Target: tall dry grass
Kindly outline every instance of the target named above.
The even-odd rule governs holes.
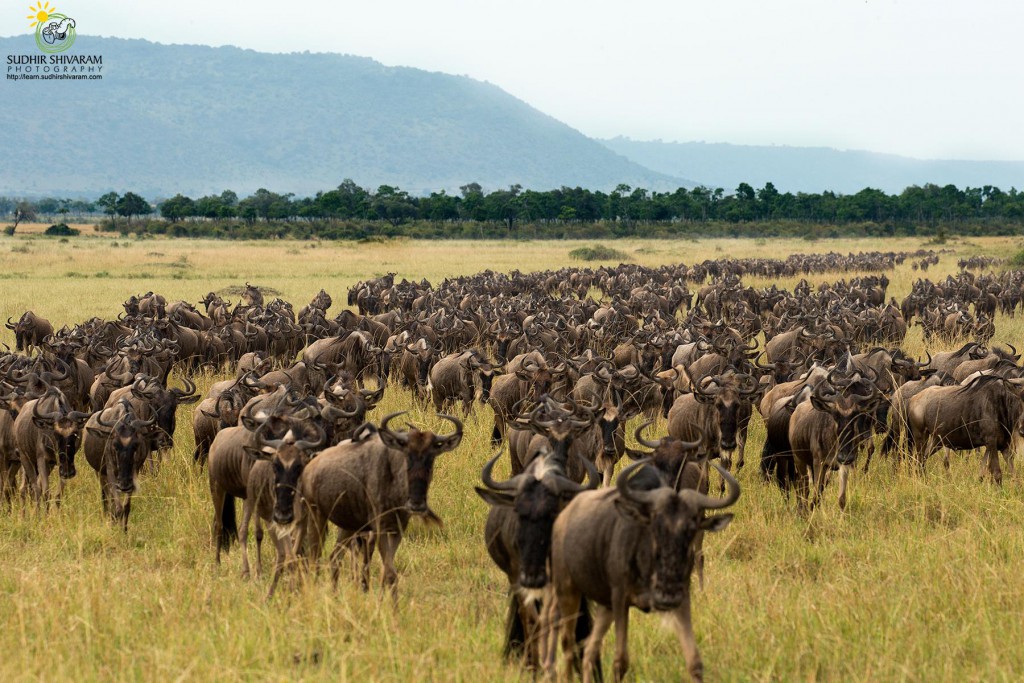
[[[499,661],[507,585],[484,551],[482,535],[486,506],[471,490],[489,454],[490,411],[485,407],[470,417],[461,447],[439,458],[430,503],[446,524],[441,530],[413,524],[398,553],[400,601],[396,612],[376,589],[364,595],[348,571],[335,591],[328,580],[287,581],[271,603],[264,600],[268,577],[242,582],[237,550],[216,567],[209,541],[211,509],[205,472],[193,466],[190,412],[180,411],[175,448],[157,473],[144,476],[126,535],[101,518],[98,481],[81,457],[61,508],[40,516],[20,504],[0,516],[0,680],[420,680],[463,681],[520,680],[519,671]],[[760,482],[755,468],[764,430],[755,418],[734,523],[708,541],[707,583],[695,602],[696,627],[709,681],[1015,681],[1024,679],[1024,582],[1024,508],[1021,476],[1009,477],[1001,490],[978,480],[976,459],[956,456],[947,474],[936,458],[922,477],[877,460],[870,474],[853,476],[848,510],[840,514],[831,488],[822,507],[803,519],[777,490]],[[284,297],[302,305],[324,286],[335,299],[335,313],[344,302],[344,288],[356,280],[385,272],[431,280],[490,268],[498,270],[561,267],[577,243],[400,243],[379,245],[141,241],[111,249],[109,239],[59,241],[17,239],[0,241],[0,313],[16,316],[29,307],[57,323],[114,315],[127,295],[153,290],[188,301],[244,280],[278,289]],[[614,242],[638,263],[691,262],[723,256],[775,255],[814,250],[917,249],[920,240],[762,243],[724,240],[695,242]],[[631,613],[632,680],[659,681],[686,677],[680,649],[658,617]],[[1016,240],[959,241],[928,274],[933,279],[954,271],[957,254],[1016,251]],[[443,425],[401,389],[392,388],[375,414],[411,408],[414,420],[439,427]],[[905,266],[892,275],[891,294],[904,296],[917,274]],[[997,340],[1020,341],[1022,321],[999,318]],[[912,353],[924,350],[917,328],[906,343]],[[264,568],[269,571],[274,552],[264,547]],[[202,390],[215,378],[200,377]]]

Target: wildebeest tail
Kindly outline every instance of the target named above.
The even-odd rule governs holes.
[[[524,656],[526,637],[525,626],[522,621],[519,608],[519,598],[513,591],[510,596],[506,622],[505,641],[503,652],[503,657],[509,662]]]
[[[229,551],[232,543],[237,539],[238,531],[236,515],[235,497],[226,493],[223,507],[221,513],[221,522],[222,526],[219,540],[220,548],[225,551]]]

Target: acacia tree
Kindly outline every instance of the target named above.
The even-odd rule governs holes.
[[[117,207],[120,197],[116,192],[108,192],[97,199],[96,204],[103,209],[104,213],[110,216],[111,224],[112,229],[116,229],[116,223]]]
[[[36,216],[35,206],[30,202],[22,200],[17,203],[14,210],[14,223],[12,227],[11,234],[15,231],[18,225],[23,221],[30,221],[35,220]]]

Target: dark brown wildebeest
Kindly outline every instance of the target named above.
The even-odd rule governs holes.
[[[564,364],[554,369],[550,368],[539,351],[515,357],[507,365],[508,374],[498,376],[492,384],[489,403],[494,411],[494,426],[492,430],[491,443],[497,445],[505,436],[506,425],[517,417],[517,407],[527,398],[538,402],[543,395],[551,393],[556,376],[562,377],[564,372]]]
[[[593,630],[586,642],[583,660],[583,680],[588,683],[593,680],[603,638],[613,623],[616,627],[615,681],[621,681],[628,668],[628,611],[631,606],[670,614],[692,679],[703,681],[703,667],[692,625],[690,597],[690,583],[696,552],[693,544],[699,533],[723,530],[732,519],[731,513],[707,517],[705,511],[727,508],[737,501],[741,492],[737,481],[716,463],[711,463],[727,483],[728,493],[724,498],[713,498],[692,489],[677,491],[669,485],[641,491],[630,486],[633,473],[648,463],[642,460],[621,472],[615,488],[579,493],[558,517],[553,528],[551,562],[553,584],[562,621],[561,639],[566,675],[576,659],[576,617],[584,599],[596,604]]]
[[[25,478],[38,507],[49,502],[49,475],[55,465],[59,467],[58,486],[55,501],[59,503],[65,480],[72,478],[76,475],[74,459],[79,444],[82,428],[91,413],[72,411],[66,399],[59,389],[51,387],[42,397],[25,403],[14,422],[15,440]]]
[[[282,420],[286,423],[269,431],[284,432],[283,438],[263,440],[257,432],[257,447],[246,450],[256,461],[250,467],[239,538],[247,538],[250,519],[256,513],[256,542],[257,576],[262,572],[261,552],[262,522],[267,522],[275,544],[276,556],[274,574],[268,592],[268,598],[272,596],[286,563],[294,559],[294,536],[302,502],[296,498],[299,478],[313,454],[326,443],[326,433],[319,424],[301,419],[270,417],[271,421]],[[248,543],[242,543],[243,576],[249,576]]]
[[[446,415],[438,416],[455,424],[455,431],[447,436],[411,427],[408,431],[394,432],[388,426],[391,420],[405,413],[393,413],[384,418],[377,433],[358,440],[345,441],[323,451],[306,466],[300,479],[299,491],[307,507],[308,517],[295,546],[301,545],[303,533],[309,533],[309,548],[314,560],[321,554],[328,521],[340,527],[339,544],[330,557],[335,578],[343,549],[353,543],[362,550],[361,583],[367,589],[369,580],[369,563],[376,543],[384,568],[382,584],[390,589],[397,600],[397,573],[394,566],[394,558],[411,515],[439,521],[428,505],[427,497],[436,457],[457,447],[462,440],[463,426],[459,419]]]
[[[27,311],[21,317],[17,323],[12,322],[10,316],[5,326],[15,333],[16,345],[16,351],[23,351],[30,355],[34,349],[40,346],[43,340],[53,334],[53,325],[47,320],[38,316],[33,311]]]
[[[986,467],[994,482],[1001,485],[1002,473],[999,457],[1000,451],[1006,460],[1008,473],[1013,474],[1012,444],[1014,432],[1018,429],[1024,408],[1021,400],[1022,380],[1007,380],[996,375],[977,375],[962,385],[928,387],[909,400],[907,412],[912,448],[921,469],[932,453],[940,447],[956,450],[969,450],[986,448],[980,465],[983,478]]]
[[[675,438],[686,441],[698,438],[703,440],[701,451],[702,457],[715,458],[721,457],[726,470],[731,468],[731,456],[734,451],[739,450],[738,468],[742,468],[746,435],[746,428],[752,409],[751,405],[759,396],[761,388],[757,380],[751,375],[729,372],[723,375],[714,375],[692,386],[693,392],[678,396],[668,414],[668,433]]]
[[[927,377],[919,380],[913,380],[906,382],[897,388],[889,399],[891,406],[888,428],[882,447],[882,455],[889,455],[900,446],[908,425],[907,409],[910,399],[925,389],[934,386],[952,386],[957,384],[951,376],[929,369]]]
[[[809,401],[805,401],[796,406],[789,420],[788,435],[795,469],[798,504],[801,510],[807,510],[815,505],[823,492],[828,472],[837,466],[839,470],[839,507],[845,509],[847,484],[850,470],[856,459],[861,442],[871,434],[871,416],[882,397],[873,383],[857,374],[852,378],[833,383],[828,381],[818,384],[811,393]]]
[[[456,400],[462,400],[464,415],[469,414],[478,383],[481,391],[480,402],[485,404],[489,400],[494,372],[490,363],[478,349],[471,349],[466,351],[450,354],[438,360],[430,370],[427,385],[427,392],[432,399],[437,411],[441,411]]]
[[[138,487],[137,477],[150,453],[151,431],[155,430],[156,416],[146,420],[138,419],[130,402],[123,401],[93,414],[86,423],[83,449],[87,462],[96,472],[100,481],[103,511],[111,516],[115,523],[120,522],[126,533],[131,506],[131,497]]]
[[[113,392],[108,399],[107,406],[114,405],[124,399],[132,404],[136,417],[145,420],[155,416],[156,422],[156,430],[150,430],[151,449],[155,452],[172,449],[174,444],[173,437],[176,427],[177,406],[196,403],[201,398],[196,392],[196,385],[187,378],[183,378],[184,388],[168,389],[153,377],[139,377],[130,387],[124,387]]]
[[[536,604],[543,601],[543,590],[548,584],[548,565],[552,527],[558,514],[567,502],[578,493],[598,486],[600,476],[590,460],[583,461],[588,473],[588,485],[584,486],[566,476],[563,461],[558,455],[550,451],[530,463],[524,472],[502,482],[493,479],[491,470],[500,456],[501,450],[483,467],[481,478],[486,488],[476,487],[476,491],[490,506],[484,532],[487,549],[491,558],[506,575],[509,582],[510,602],[506,625],[504,655],[506,659],[522,657],[527,668],[535,668],[544,658],[540,647],[547,639],[540,622],[541,611]],[[590,621],[581,620],[580,626],[588,630]]]

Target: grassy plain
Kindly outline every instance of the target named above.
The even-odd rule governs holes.
[[[485,553],[481,534],[487,506],[471,490],[489,451],[490,411],[484,408],[469,419],[462,446],[439,460],[431,495],[431,507],[447,522],[441,530],[413,524],[398,553],[401,598],[396,612],[377,590],[364,595],[346,575],[335,592],[327,580],[285,585],[269,604],[264,598],[268,578],[241,581],[237,549],[218,567],[208,541],[211,510],[205,472],[192,466],[191,412],[180,411],[175,449],[158,473],[144,478],[126,535],[101,518],[98,482],[81,456],[63,506],[41,517],[19,505],[0,516],[0,680],[343,680],[512,681],[522,676],[499,660],[507,584]],[[764,430],[755,417],[734,523],[708,541],[707,583],[695,600],[695,623],[709,681],[1018,681],[1024,678],[1024,581],[1024,487],[1019,473],[999,489],[977,480],[977,459],[956,456],[947,475],[936,458],[923,478],[878,461],[870,474],[853,476],[848,510],[840,514],[831,488],[822,507],[806,519],[755,475]],[[130,240],[109,237],[73,238],[66,242],[30,236],[0,239],[0,315],[16,317],[29,307],[58,324],[117,314],[125,297],[150,290],[188,300],[247,281],[274,289],[300,306],[323,287],[334,297],[336,314],[352,282],[386,272],[433,281],[490,268],[532,270],[572,265],[567,252],[590,242],[392,242],[384,244]],[[918,239],[882,241],[618,241],[609,244],[639,263],[697,262],[706,258],[787,255],[795,252],[934,249]],[[680,648],[658,616],[631,613],[632,681],[659,681],[686,678]],[[958,256],[984,253],[1009,255],[1021,247],[1018,238],[952,240],[931,278],[955,271]],[[416,420],[440,427],[439,421],[412,405],[411,395],[395,387],[374,415],[411,407]],[[1024,322],[998,318],[997,339],[1022,345]],[[917,276],[907,263],[891,277],[890,295],[905,296]],[[917,327],[905,345],[916,354],[924,349]],[[606,663],[612,651],[612,635],[605,645]],[[263,548],[268,569],[273,552]]]

